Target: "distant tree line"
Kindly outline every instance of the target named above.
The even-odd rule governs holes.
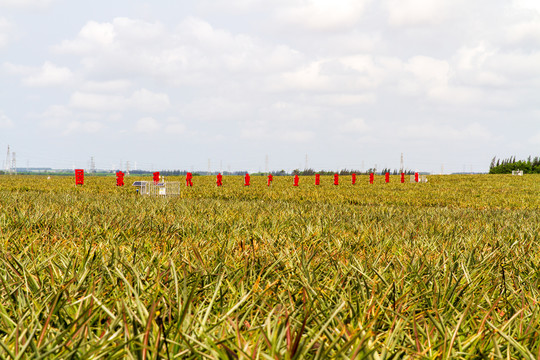
[[[537,156],[533,158],[530,155],[527,160],[516,160],[515,156],[504,159],[497,159],[495,156],[492,160],[490,166],[489,174],[508,174],[513,172],[511,171],[520,170],[525,174],[540,173],[540,157]]]

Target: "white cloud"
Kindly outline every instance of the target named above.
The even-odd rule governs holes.
[[[80,121],[69,121],[64,126],[64,130],[61,135],[66,135],[74,133],[79,133],[94,134],[98,132],[104,128],[104,126],[101,122],[93,121],[88,121],[84,122]]]
[[[536,0],[513,0],[513,5],[517,8],[528,9],[537,11],[540,15],[540,3]]]
[[[111,93],[107,93],[85,92],[77,91],[72,94],[70,100],[70,107],[77,109],[98,112],[123,111],[130,109],[136,109],[143,112],[152,113],[166,111],[170,105],[169,95],[162,93],[155,93],[143,88],[136,91],[129,97],[122,95]]]
[[[56,52],[64,54],[73,54],[81,57],[81,61],[88,75],[111,78],[115,77],[127,78],[135,76],[148,78],[178,85],[214,86],[217,78],[223,78],[232,72],[265,74],[287,68],[294,64],[298,64],[302,57],[300,53],[282,44],[268,45],[253,37],[243,34],[236,34],[220,29],[215,28],[209,23],[198,18],[191,17],[183,20],[175,29],[166,28],[163,24],[123,18],[116,18],[111,22],[99,23],[91,21],[84,26],[75,39],[65,41],[53,48]]]
[[[95,134],[106,128],[102,121],[94,120],[83,120],[85,114],[80,114],[71,110],[68,107],[59,105],[53,105],[46,109],[39,117],[42,119],[40,123],[43,128],[50,129],[55,132],[64,136],[76,133]]]
[[[325,30],[334,30],[348,28],[353,26],[358,23],[364,14],[367,4],[370,2],[366,0],[343,0],[337,1],[315,0],[291,0],[287,5],[279,8],[276,12],[278,19],[310,29]]]
[[[7,8],[46,8],[52,4],[57,0],[0,0],[0,8],[4,7]]]
[[[459,8],[462,1],[454,0],[432,0],[428,1],[422,0],[387,0],[385,6],[388,13],[388,20],[390,25],[395,26],[413,26],[438,25],[452,16],[455,9]]]
[[[364,119],[358,118],[354,119],[352,119],[340,125],[338,128],[340,132],[348,134],[351,133],[364,133],[370,130],[370,128],[367,124]]]
[[[151,117],[146,117],[139,119],[136,123],[135,127],[135,131],[141,133],[153,133],[161,130],[162,129],[162,125],[155,119]]]
[[[90,21],[83,26],[83,27],[80,31],[76,40],[66,40],[54,48],[56,51],[68,53],[81,54],[88,53],[101,48],[111,47],[115,38],[115,33],[113,24],[107,23],[99,23],[94,21]]]
[[[495,138],[493,134],[479,123],[472,123],[460,129],[454,126],[435,123],[427,123],[423,124],[414,124],[408,125],[401,129],[398,134],[401,137],[412,139],[426,139],[450,141],[487,141],[492,140]]]
[[[130,100],[131,105],[143,111],[148,112],[161,112],[167,110],[170,105],[169,95],[162,93],[154,93],[145,89],[141,89],[134,92]]]
[[[314,139],[316,134],[312,131],[306,130],[298,130],[296,131],[287,131],[280,134],[279,134],[278,138],[286,142],[298,142],[303,143],[308,142]]]
[[[59,67],[49,62],[45,62],[43,66],[37,71],[24,78],[23,79],[23,84],[34,87],[43,87],[60,85],[64,85],[69,83],[73,80],[74,76],[72,72],[69,68],[65,67]]]
[[[123,92],[127,90],[132,86],[132,82],[128,80],[111,80],[107,81],[88,81],[83,84],[82,88],[85,92],[98,93],[112,93]]]
[[[1,48],[8,44],[10,38],[10,34],[12,29],[12,25],[8,20],[4,18],[0,18],[0,48]]]
[[[540,13],[527,20],[516,23],[509,26],[505,29],[505,35],[508,42],[518,44],[527,44],[529,43],[536,46],[540,45]]]
[[[314,96],[314,100],[317,99],[317,103],[323,104],[334,107],[349,106],[361,104],[373,104],[376,100],[376,95],[372,93],[368,93],[356,94],[353,93],[349,94],[337,93],[332,94],[327,94],[318,96]]]
[[[41,67],[33,67],[13,64],[11,63],[4,63],[3,68],[9,73],[13,75],[18,75],[22,76],[22,84],[31,87],[38,87],[61,86],[67,85],[73,83],[74,79],[74,74],[69,68],[57,66],[49,62],[45,62]]]
[[[168,134],[178,135],[186,133],[187,129],[187,127],[182,123],[176,120],[170,120],[167,125],[166,123],[165,129],[165,133]]]
[[[124,96],[118,95],[93,93],[81,92],[77,91],[71,95],[69,104],[72,108],[76,109],[94,111],[98,112],[105,111],[121,111],[126,109],[128,101]]]
[[[14,124],[12,120],[4,114],[5,113],[0,112],[0,129],[4,129],[13,128],[14,126]]]

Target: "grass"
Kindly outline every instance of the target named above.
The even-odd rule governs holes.
[[[0,358],[148,359],[199,358],[243,359],[360,358],[384,359],[397,358],[540,358],[540,176],[477,175],[473,176],[432,176],[427,184],[400,184],[396,176],[386,185],[381,176],[373,186],[361,175],[354,187],[343,176],[341,186],[333,187],[331,177],[322,177],[322,187],[315,187],[311,177],[300,177],[300,188],[292,188],[292,177],[275,177],[274,186],[268,188],[264,177],[252,177],[252,187],[243,187],[242,177],[224,177],[224,187],[215,188],[214,177],[194,177],[194,188],[183,188],[182,197],[158,198],[136,196],[132,187],[116,188],[114,178],[87,177],[84,187],[75,187],[73,178],[60,177],[0,176]]]

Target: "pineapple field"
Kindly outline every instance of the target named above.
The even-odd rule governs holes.
[[[130,184],[137,180],[151,181],[150,177],[126,177],[126,187],[116,187],[114,177],[86,176],[84,186],[75,186],[74,177],[0,176],[0,359],[379,359],[414,358],[439,359],[540,359],[540,175],[459,175],[429,176],[429,183],[399,183],[399,176],[391,176],[388,185],[380,175],[373,185],[361,174],[353,187],[348,176],[342,176],[338,186],[332,185],[332,176],[321,176],[321,186],[315,186],[313,177],[301,176],[295,188],[291,176],[275,176],[271,187],[263,176],[251,176],[251,185],[246,187],[242,176],[223,176],[223,186],[217,188],[214,176],[194,176],[193,187],[185,187],[185,177],[169,177],[167,181],[182,181],[181,196],[140,196]]]

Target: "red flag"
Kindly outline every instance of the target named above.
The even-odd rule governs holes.
[[[415,176],[415,182],[419,182],[419,175],[416,171]]]
[[[250,186],[250,176],[247,172],[245,176],[245,181],[244,186]]]
[[[339,175],[340,174],[336,173],[334,175],[334,185],[339,185]]]
[[[221,173],[218,173],[217,177],[216,178],[216,182],[217,186],[222,186],[222,177]]]
[[[116,185],[119,186],[124,186],[124,173],[120,171],[119,170],[116,174]]]
[[[84,170],[82,169],[76,169],[75,171],[75,175],[76,185],[84,185]]]
[[[401,183],[404,183],[405,181],[405,175],[402,171],[401,176]]]
[[[352,185],[355,185],[356,181],[356,175],[354,172],[352,175]]]
[[[389,178],[389,174],[387,171],[385,174],[385,182],[388,183],[389,183],[390,179]]]
[[[294,181],[293,186],[297,187],[298,185],[299,187],[299,176],[296,174],[294,177]]]
[[[315,184],[316,186],[320,185],[320,174],[316,174],[315,177]]]
[[[370,177],[369,180],[370,184],[373,184],[374,182],[374,173],[370,173]]]
[[[153,180],[154,184],[158,184],[159,183],[160,173],[158,172],[154,172],[153,175]]]

